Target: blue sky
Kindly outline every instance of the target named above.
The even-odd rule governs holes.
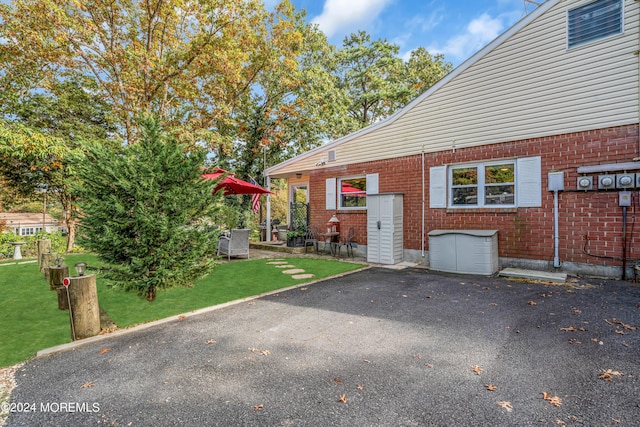
[[[534,10],[535,5],[523,0],[290,0],[297,9],[306,9],[308,21],[318,24],[331,43],[340,47],[345,36],[359,30],[365,30],[375,39],[384,38],[399,46],[401,55],[407,59],[412,50],[422,46],[432,53],[443,53],[446,59],[457,66],[523,17],[525,13]],[[264,0],[268,8],[274,5],[277,0]],[[536,0],[541,4],[543,0]]]

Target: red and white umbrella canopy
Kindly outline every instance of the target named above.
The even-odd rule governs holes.
[[[230,173],[225,170],[217,168],[212,173],[202,174],[203,179],[216,180],[226,174],[226,176],[215,186],[213,193],[215,193],[224,188],[224,196],[238,194],[270,194],[270,191],[259,186],[235,177],[234,174]]]

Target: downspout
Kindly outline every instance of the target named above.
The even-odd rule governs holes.
[[[422,187],[422,221],[421,244],[421,255],[423,259],[425,256],[425,182],[424,184],[425,178],[425,156],[424,145],[423,143],[421,153],[421,159],[422,177],[421,181]]]
[[[553,267],[558,268],[561,266],[559,256],[559,244],[560,240],[559,235],[559,209],[558,194],[558,190],[554,190],[554,251],[554,256]]]
[[[626,280],[626,272],[627,250],[627,242],[626,238],[627,234],[627,207],[623,205],[623,227],[622,256],[622,281]]]

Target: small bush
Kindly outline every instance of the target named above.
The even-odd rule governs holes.
[[[66,235],[59,231],[51,233],[39,233],[33,236],[17,236],[12,230],[4,233],[0,233],[0,258],[13,258],[14,246],[9,243],[14,242],[26,242],[21,248],[22,256],[26,258],[35,257],[37,256],[37,240],[42,239],[50,239],[52,242],[52,253],[59,254],[64,254],[66,249]]]

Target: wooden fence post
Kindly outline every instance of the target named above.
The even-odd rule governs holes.
[[[37,241],[37,249],[38,263],[40,270],[40,272],[44,272],[43,265],[43,255],[51,253],[52,241],[49,239],[42,239]]]
[[[72,327],[72,339],[77,340],[97,335],[100,331],[100,313],[97,292],[95,275],[84,275],[86,276],[70,277],[69,293]]]
[[[49,266],[50,288],[51,290],[55,290],[57,294],[58,304],[58,308],[61,310],[68,310],[69,308],[67,293],[67,291],[63,284],[63,279],[69,276],[69,270],[68,266]]]
[[[56,256],[52,253],[45,253],[40,256],[40,271],[44,273],[44,277],[47,282],[50,278],[49,274],[50,274],[49,270],[54,261],[54,256]]]

